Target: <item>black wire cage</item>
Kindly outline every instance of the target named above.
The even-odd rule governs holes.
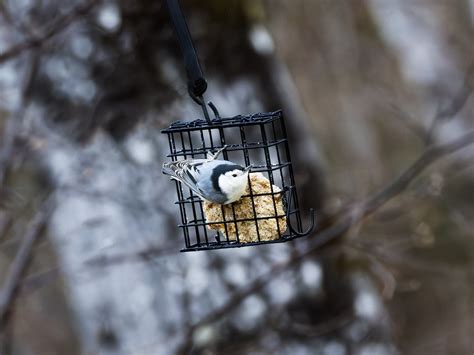
[[[188,91],[192,99],[202,107],[204,118],[189,122],[177,121],[161,132],[168,135],[170,153],[167,155],[173,161],[192,159],[206,159],[211,154],[221,151],[224,159],[251,168],[245,193],[238,201],[225,205],[214,204],[208,201],[203,201],[190,189],[176,179],[177,203],[179,207],[181,220],[179,226],[184,233],[185,248],[181,251],[191,251],[249,246],[270,243],[283,242],[309,234],[314,226],[314,211],[311,210],[311,225],[304,231],[299,206],[285,125],[282,111],[237,116],[229,118],[221,118],[215,106],[210,102],[206,104],[203,98],[207,85],[184,17],[177,0],[166,0],[183,55],[188,79]],[[212,110],[216,118],[211,119],[208,112],[208,105]]]
[[[162,131],[168,138],[170,151],[168,157],[175,161],[185,159],[202,159],[223,148],[223,158],[244,166],[252,166],[248,179],[248,189],[241,199],[246,202],[245,213],[238,209],[238,202],[227,205],[210,206],[215,209],[209,212],[210,204],[203,201],[191,190],[180,182],[175,180],[181,220],[179,226],[184,235],[185,247],[182,251],[190,251],[239,247],[271,243],[283,242],[309,234],[314,226],[314,211],[311,210],[310,226],[304,230],[298,199],[283,114],[281,110],[273,112],[237,116],[230,118],[220,118],[217,114],[215,119],[200,119],[190,122],[177,121]],[[253,187],[267,180],[266,190],[260,191]]]

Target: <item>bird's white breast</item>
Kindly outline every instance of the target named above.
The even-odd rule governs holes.
[[[219,186],[221,190],[227,197],[226,204],[234,202],[240,199],[244,193],[248,182],[247,178],[247,174],[242,175],[237,178],[230,179],[223,176],[219,176]]]

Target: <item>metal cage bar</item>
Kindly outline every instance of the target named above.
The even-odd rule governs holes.
[[[312,215],[310,227],[304,232],[301,213],[299,207],[287,136],[282,111],[277,111],[243,116],[241,115],[229,118],[220,118],[217,114],[215,119],[209,121],[200,119],[190,122],[177,121],[163,131],[168,137],[170,150],[168,156],[174,161],[181,159],[206,157],[207,153],[226,147],[222,153],[225,160],[231,160],[246,166],[252,165],[251,173],[259,172],[268,176],[270,183],[270,192],[256,193],[250,187],[250,192],[241,198],[250,198],[253,213],[252,218],[239,218],[232,203],[231,213],[226,216],[225,209],[221,206],[222,220],[207,222],[203,206],[203,202],[189,189],[176,182],[177,199],[176,203],[179,207],[181,220],[179,226],[184,232],[185,248],[181,251],[191,251],[249,246],[282,242],[306,235],[314,228],[314,219]],[[262,196],[271,196],[274,212],[272,216],[258,216],[255,199]],[[277,238],[270,240],[262,240],[259,222],[274,219],[278,233]],[[255,223],[257,241],[242,242],[243,235],[238,223],[251,221]],[[214,242],[210,237],[208,227],[214,225],[223,225],[224,233],[217,232]],[[279,213],[276,199],[281,198],[285,214]],[[281,230],[279,220],[284,218],[287,225],[286,230]],[[230,237],[231,225],[235,230],[235,236]],[[274,185],[280,187],[281,191],[274,191]],[[296,226],[292,226],[292,220],[296,222]],[[233,155],[242,152],[237,158]],[[248,182],[252,184],[250,176]]]

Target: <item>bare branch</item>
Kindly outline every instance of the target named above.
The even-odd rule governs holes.
[[[424,170],[435,161],[443,157],[459,150],[473,143],[474,143],[474,129],[452,141],[447,143],[429,147],[421,156],[398,177],[373,196],[367,199],[363,204],[364,214],[370,214],[395,196],[404,191],[413,180]]]
[[[21,101],[18,108],[9,118],[5,124],[3,135],[2,144],[0,148],[0,187],[3,185],[9,160],[12,156],[15,140],[22,124],[24,115],[30,100],[33,83],[37,72],[39,61],[39,55],[36,53],[32,55],[32,59],[23,81],[23,85],[21,91]]]
[[[5,233],[8,229],[10,227],[12,220],[12,216],[0,210],[0,244],[6,233]]]
[[[147,247],[134,253],[121,254],[113,255],[104,255],[93,258],[84,262],[85,266],[102,267],[129,262],[141,262],[150,260],[150,259],[162,256],[168,256],[176,253],[176,248],[175,244],[170,246],[155,246]]]
[[[11,310],[24,273],[31,260],[32,251],[35,244],[42,232],[44,225],[49,214],[49,210],[45,208],[40,208],[36,215],[30,224],[20,246],[16,256],[12,263],[2,288],[0,291],[0,329],[3,329],[7,322]]]
[[[448,143],[429,147],[418,159],[396,178],[386,186],[364,201],[358,204],[349,211],[340,216],[336,222],[328,227],[314,234],[311,238],[308,249],[302,252],[297,253],[289,259],[283,262],[273,265],[269,271],[254,280],[246,286],[237,290],[224,305],[213,311],[189,328],[186,336],[186,340],[179,352],[183,354],[188,351],[193,332],[199,327],[207,325],[216,321],[239,306],[241,302],[254,293],[260,290],[276,276],[285,271],[290,267],[297,265],[306,257],[335,239],[342,236],[353,226],[358,223],[381,207],[390,200],[405,190],[411,182],[431,164],[441,158],[474,143],[474,131],[471,131]],[[358,213],[353,213],[354,208],[358,210]]]
[[[41,36],[32,37],[18,44],[14,45],[2,53],[0,53],[0,63],[7,61],[14,58],[18,55],[27,50],[43,46],[47,41],[64,30],[70,25],[91,11],[101,0],[89,0],[84,4],[77,7],[68,14],[63,16],[58,19],[47,29],[44,32]]]
[[[50,269],[31,275],[24,277],[19,287],[18,292],[18,296],[21,296],[29,294],[43,287],[51,282],[54,282],[61,274],[59,266],[55,266]]]
[[[426,144],[432,143],[436,131],[441,123],[446,121],[454,117],[457,113],[461,111],[466,104],[474,89],[473,81],[474,79],[474,64],[471,64],[465,76],[464,81],[462,86],[459,90],[450,101],[449,104],[442,107],[440,106],[436,114],[432,120],[432,122],[426,133],[425,140]]]
[[[393,102],[389,103],[390,109],[394,111],[396,117],[402,123],[428,146],[434,143],[433,140],[437,130],[442,123],[447,121],[452,118],[464,108],[474,89],[474,62],[468,69],[465,75],[463,83],[461,87],[447,103],[439,106],[436,112],[431,119],[431,123],[428,127],[419,122],[411,115]]]
[[[26,35],[34,36],[34,32],[30,27],[29,25],[24,22],[20,19],[16,18],[15,17],[10,11],[10,10],[7,3],[6,5],[6,2],[0,2],[0,13],[4,19],[6,23],[13,27],[18,31],[23,34]]]
[[[426,128],[407,112],[398,106],[394,103],[390,103],[389,105],[396,115],[397,118],[413,133],[420,139],[426,141],[427,132]]]

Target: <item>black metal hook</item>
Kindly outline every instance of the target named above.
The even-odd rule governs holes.
[[[291,209],[291,201],[293,201],[293,188],[290,188],[289,206],[287,208],[287,213],[286,217],[287,221],[287,225],[290,230],[292,235],[296,235],[292,238],[296,238],[306,236],[310,234],[313,230],[315,226],[315,212],[313,208],[310,208],[309,213],[310,213],[310,217],[311,219],[309,227],[304,231],[300,231],[294,228],[291,221],[290,217],[289,212]]]
[[[201,107],[205,118],[208,123],[211,124],[211,120],[208,112],[207,107],[203,99],[203,104],[201,104]]]
[[[194,93],[192,90],[188,89],[189,96],[199,105],[201,106],[203,113],[204,117],[209,124],[211,123],[211,121],[207,108],[207,106],[202,95],[199,96],[194,94]]]
[[[208,123],[211,123],[211,121],[208,110],[207,109],[207,105],[210,107],[214,114],[216,119],[220,120],[222,118],[221,117],[217,108],[213,102],[209,101],[206,106],[206,104],[203,95],[197,96],[199,95],[195,95],[193,91],[188,89],[188,92],[190,96],[197,104],[201,106],[205,118]]]
[[[315,226],[315,212],[313,208],[310,208],[309,212],[311,217],[310,216],[311,220],[310,225],[307,229],[306,231],[300,232],[294,229],[292,225],[291,220],[288,216],[287,219],[287,224],[291,232],[296,235],[295,238],[309,235],[311,233]]]
[[[216,106],[210,101],[209,100],[208,104],[211,109],[212,110],[214,114],[216,119],[220,120],[221,118],[221,117]]]

